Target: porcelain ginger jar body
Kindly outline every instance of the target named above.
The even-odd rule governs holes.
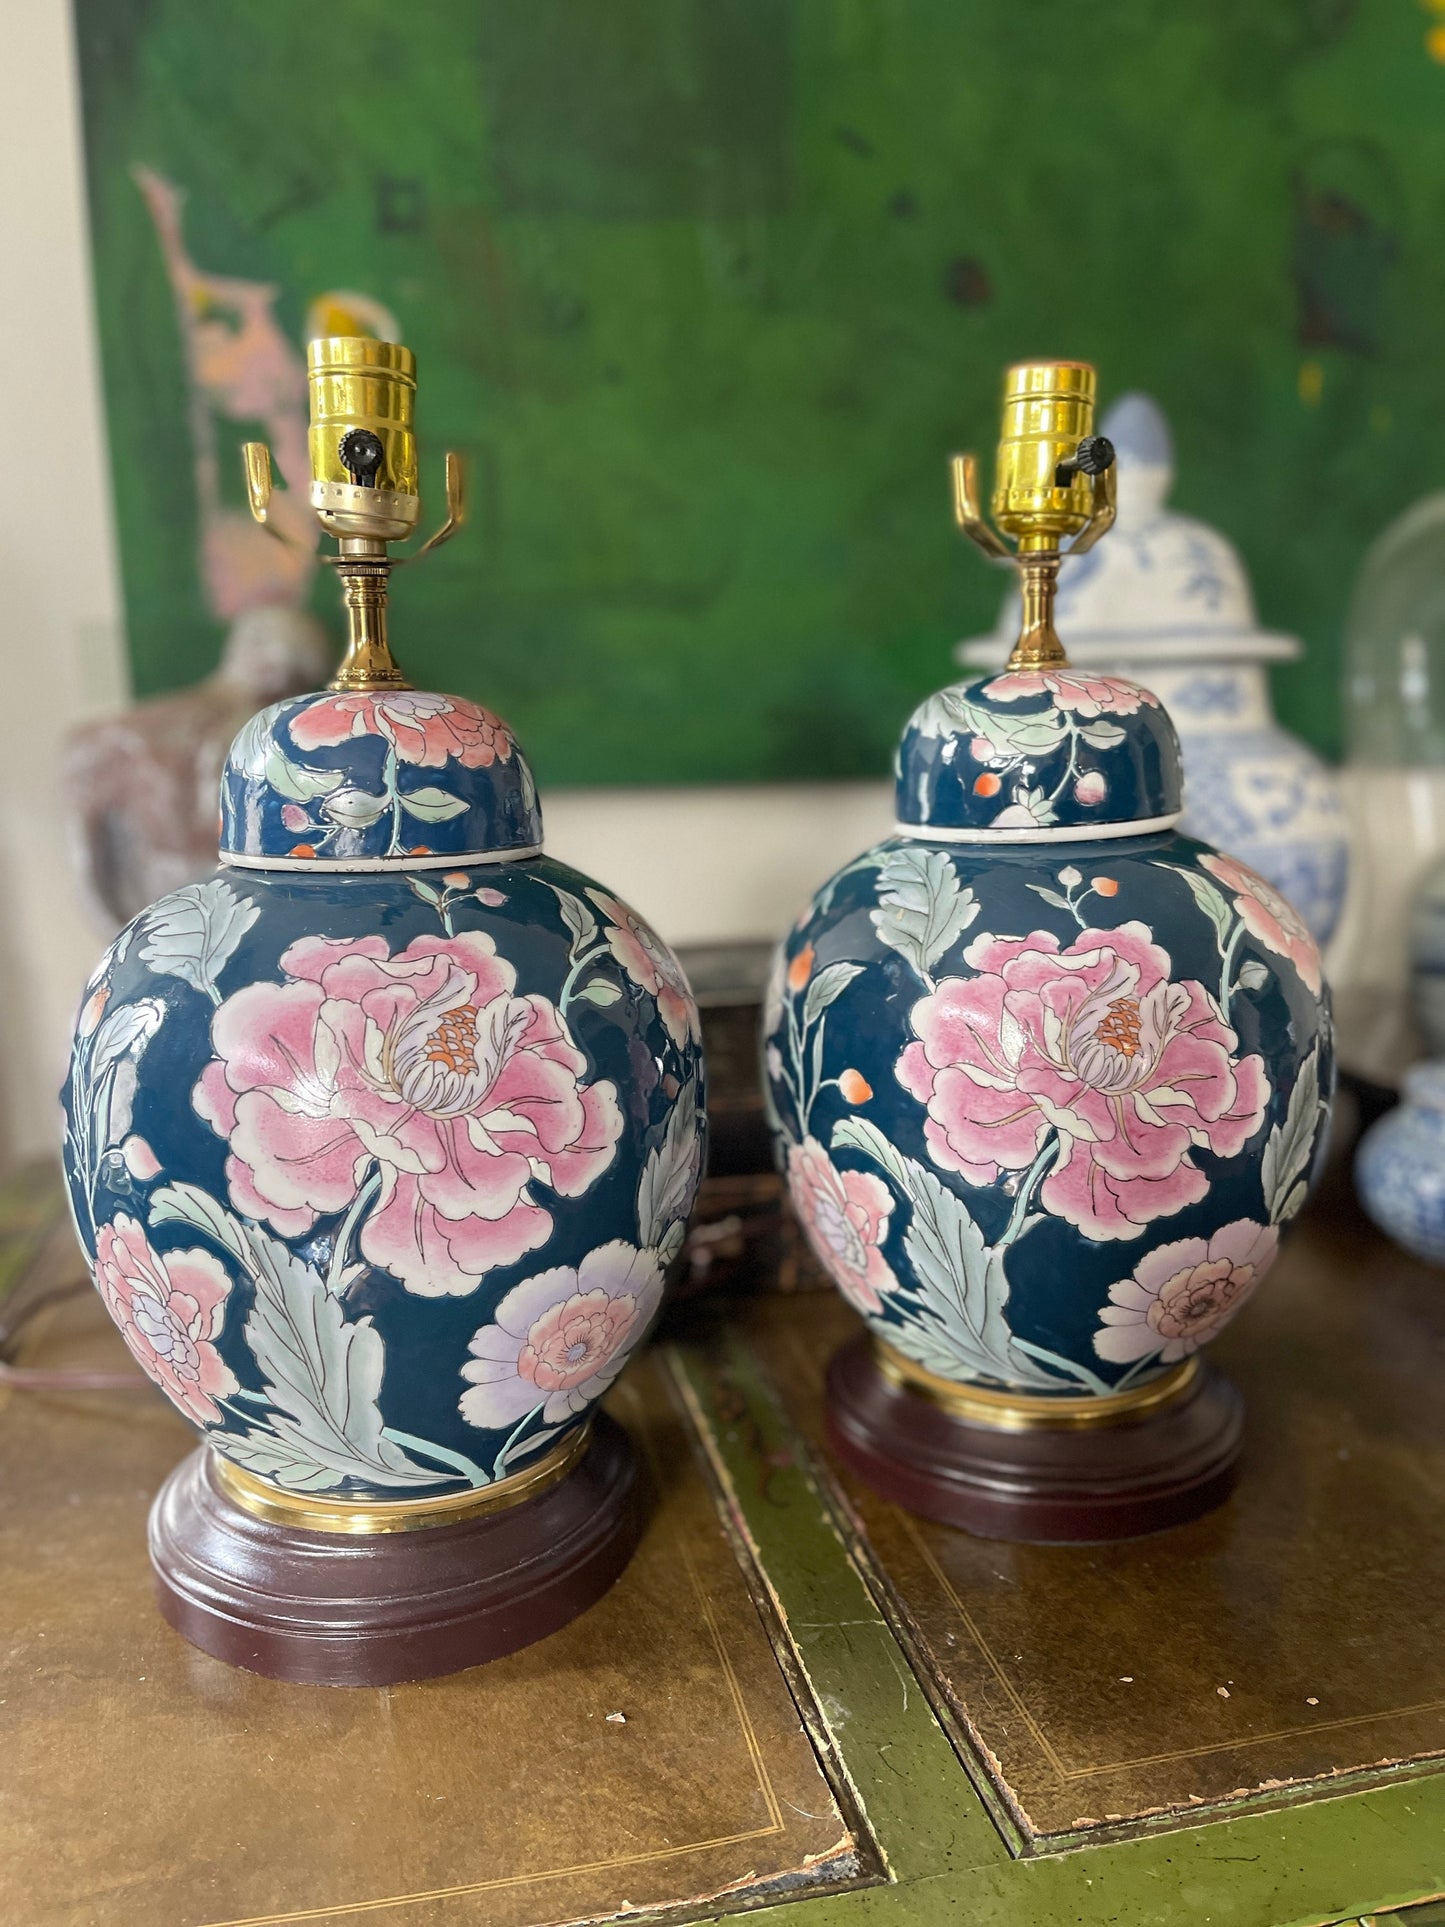
[[[826,883],[779,951],[765,1019],[765,1057],[779,1161],[813,1250],[870,1329],[887,1370],[930,1395],[960,1387],[1031,1401],[1107,1399],[1179,1371],[1241,1310],[1269,1270],[1319,1157],[1334,1069],[1318,947],[1297,911],[1253,869],[1182,832],[1179,742],[1158,698],[1131,681],[1064,667],[976,676],[929,699],[907,725],[897,767],[897,831]]]
[[[221,863],[211,876],[162,898],[122,930],[87,987],[65,1092],[67,1176],[80,1235],[105,1302],[137,1360],[255,1497],[257,1491],[413,1507],[485,1489],[578,1450],[592,1411],[656,1319],[698,1181],[703,1143],[703,1084],[697,1013],[677,961],[650,928],[599,885],[546,856],[530,769],[506,725],[474,703],[404,688],[298,697],[261,712],[235,741],[224,775]]]
[[[1102,423],[1118,457],[1118,518],[1109,539],[1072,560],[1065,554],[1055,612],[1075,667],[1104,675],[1144,674],[1176,725],[1184,761],[1185,831],[1226,848],[1254,868],[1293,903],[1321,947],[1327,943],[1340,917],[1347,879],[1348,837],[1338,777],[1312,749],[1280,726],[1272,708],[1267,667],[1301,656],[1297,638],[1260,629],[1248,578],[1234,545],[1214,529],[1167,507],[1175,471],[1172,437],[1162,412],[1150,397],[1134,393],[1114,404]],[[1017,597],[1005,598],[996,633],[961,645],[961,660],[976,666],[1002,666],[1018,625]]]

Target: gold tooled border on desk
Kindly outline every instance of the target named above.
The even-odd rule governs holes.
[[[787,1825],[732,1662],[720,1635],[712,1607],[690,1557],[682,1530],[671,1531],[668,1544],[681,1560],[718,1659],[768,1817],[768,1824],[673,1847],[659,1848],[605,1859],[434,1888],[207,1922],[202,1927],[292,1927],[296,1924],[380,1912],[384,1909],[536,1886],[549,1881],[577,1878],[640,1866],[652,1865],[787,1833]],[[633,1386],[622,1386],[618,1395],[627,1402],[629,1423],[642,1446],[654,1479],[659,1481],[659,1463],[650,1420]],[[719,1891],[708,1911],[713,1914],[735,1897],[746,1904],[746,1892],[736,1896]],[[664,1914],[690,1902],[660,1902],[646,1911]],[[665,1389],[661,1366],[655,1355],[648,1363]],[[840,1823],[847,1827],[847,1816],[839,1812]]]

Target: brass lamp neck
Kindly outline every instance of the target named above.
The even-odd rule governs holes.
[[[336,561],[348,631],[345,655],[329,687],[338,691],[361,691],[379,689],[406,689],[414,687],[396,664],[389,647],[387,623],[389,579],[392,563],[384,554],[373,559],[342,555]]]
[[[1054,627],[1053,617],[1061,557],[1057,548],[1018,554],[1022,605],[1021,629],[1006,665],[1011,670],[1037,670],[1068,665],[1066,653]]]

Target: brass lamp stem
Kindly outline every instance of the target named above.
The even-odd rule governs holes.
[[[1020,633],[1007,663],[1010,670],[1037,670],[1067,665],[1066,652],[1054,628],[1053,617],[1061,557],[1057,548],[1020,553],[1017,559],[1021,579],[1022,619]]]
[[[384,688],[405,689],[413,687],[398,667],[390,651],[387,633],[388,580],[392,564],[387,558],[368,559],[345,556],[336,559],[348,629],[346,654],[329,687],[339,691],[358,691]]]

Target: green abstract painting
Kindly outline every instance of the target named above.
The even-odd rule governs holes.
[[[1277,681],[1283,718],[1328,751],[1338,745],[1338,645],[1348,587],[1366,539],[1444,472],[1445,15],[1404,0],[1121,0],[1094,10],[1050,0],[471,0],[307,6],[280,0],[77,0],[95,271],[131,659],[138,693],[176,687],[211,668],[227,616],[257,597],[309,600],[335,624],[332,583],[248,525],[237,443],[264,433],[285,476],[302,479],[306,334],[394,327],[419,356],[424,477],[439,515],[441,451],[455,445],[469,460],[474,516],[466,536],[396,587],[394,634],[414,679],[488,699],[514,722],[547,782],[690,782],[882,775],[908,708],[949,674],[954,641],[992,625],[1003,585],[951,529],[946,454],[995,440],[1001,366],[1024,355],[1082,356],[1099,364],[1103,398],[1143,388],[1171,415],[1181,460],[1176,505],[1220,525],[1244,550],[1266,624],[1303,635],[1309,656]]]

